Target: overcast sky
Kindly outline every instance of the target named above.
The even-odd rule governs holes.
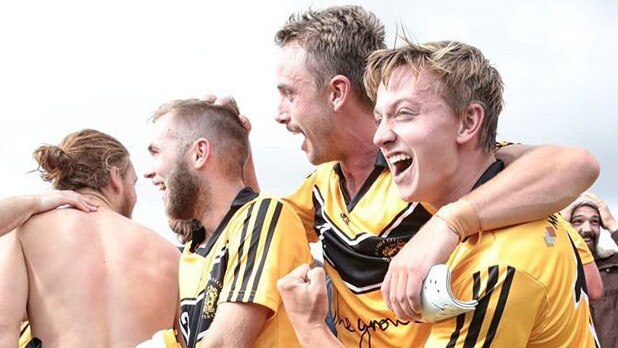
[[[581,146],[591,151],[601,164],[601,175],[592,190],[610,202],[614,215],[618,215],[618,140],[618,72],[615,61],[618,54],[618,1],[388,1],[384,0],[347,2],[333,1],[183,1],[155,2],[110,1],[98,2],[57,0],[53,1],[4,1],[0,6],[0,115],[2,122],[0,144],[1,176],[0,197],[40,191],[47,188],[36,175],[27,173],[36,167],[30,153],[42,143],[58,143],[65,134],[84,128],[94,128],[115,136],[129,148],[136,169],[141,175],[147,168],[147,119],[159,105],[169,100],[199,97],[212,92],[233,95],[253,124],[251,139],[262,190],[281,195],[291,192],[312,169],[300,148],[301,136],[291,136],[274,119],[278,96],[274,80],[276,49],[272,37],[291,13],[309,7],[320,8],[335,4],[355,3],[375,12],[387,27],[389,47],[393,44],[397,25],[402,23],[417,41],[456,39],[478,46],[500,71],[505,82],[506,107],[500,119],[498,139],[531,144],[549,143]],[[138,201],[134,216],[136,220],[173,239],[167,227],[159,192],[144,178],[137,183]]]

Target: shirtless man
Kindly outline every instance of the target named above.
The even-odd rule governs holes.
[[[11,280],[11,287],[2,286],[0,321],[0,347],[17,347],[20,324],[26,312],[31,323],[32,335],[40,339],[46,347],[132,347],[149,338],[156,332],[173,327],[178,300],[178,266],[179,254],[176,248],[152,231],[130,220],[131,214],[136,201],[135,184],[137,178],[126,148],[112,137],[94,130],[85,130],[68,135],[58,146],[41,146],[34,154],[44,180],[52,182],[55,189],[76,191],[93,200],[98,207],[97,211],[88,213],[75,209],[55,209],[32,217],[15,232],[3,237],[3,256],[8,264],[1,278]]]

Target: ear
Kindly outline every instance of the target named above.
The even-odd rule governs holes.
[[[465,109],[459,121],[460,122],[457,137],[458,144],[465,144],[476,138],[477,142],[480,141],[479,135],[481,131],[485,116],[483,107],[477,103],[470,103]]]
[[[191,152],[191,161],[195,169],[200,169],[204,167],[210,157],[212,149],[210,143],[207,139],[203,138],[199,138],[192,144],[193,148]]]
[[[334,111],[339,111],[343,106],[347,100],[347,99],[351,97],[351,83],[349,79],[345,76],[341,75],[336,75],[330,80],[329,85],[330,100],[332,103]]]
[[[111,168],[110,173],[109,185],[111,188],[113,193],[117,193],[121,192],[124,187],[123,183],[123,179],[119,168],[115,166]]]

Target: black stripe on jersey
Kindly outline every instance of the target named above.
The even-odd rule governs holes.
[[[570,236],[567,232],[567,237],[569,238],[576,261],[576,267],[577,271],[576,280],[574,286],[575,302],[579,303],[583,291],[587,295],[588,291],[582,262],[578,250]]]
[[[515,272],[515,268],[507,265],[506,277],[502,286],[497,305],[487,334],[484,342],[483,347],[490,347],[491,344],[496,334],[499,323],[504,310],[505,309],[511,286],[514,278]]]
[[[465,313],[461,314],[459,314],[456,319],[456,326],[455,330],[452,334],[446,348],[453,348],[455,347],[460,334],[460,332],[464,324],[465,320]]]
[[[447,346],[449,348],[455,347],[465,320],[465,313],[457,316],[455,329],[451,336],[450,340]],[[480,272],[473,273],[473,299],[477,301],[479,296],[481,283],[480,276]]]
[[[365,181],[358,192],[355,197],[351,198],[347,189],[346,183],[346,179],[342,171],[340,164],[338,163],[334,168],[340,178],[339,183],[340,187],[348,212],[351,212],[360,200],[369,190],[375,181],[385,169],[384,167],[376,166]]]
[[[264,199],[260,204],[257,217],[253,227],[247,258],[242,284],[237,296],[235,302],[242,302],[246,289],[254,267],[258,246],[266,216],[271,200],[272,199]],[[240,248],[244,245],[244,237]]]
[[[26,324],[20,332],[20,337],[24,335],[25,331],[29,328],[30,325],[28,321]]]
[[[408,236],[412,237],[432,216],[420,203],[409,203],[405,209],[401,210],[379,234],[381,236],[393,226],[403,214],[405,214],[412,205],[416,204],[413,211],[388,233],[388,237],[395,238],[395,237]]]
[[[250,297],[249,296],[248,302],[253,302],[261,276],[268,254],[270,247],[274,234],[281,212],[283,205],[278,201],[270,223],[270,224],[267,236],[265,242],[264,249],[255,277]]]
[[[324,199],[319,189],[314,186],[313,191],[314,217],[314,230],[322,239],[324,258],[338,273],[350,291],[356,294],[361,294],[379,290],[388,269],[390,259],[417,231],[414,226],[420,227],[423,223],[413,222],[425,213],[414,214],[416,210],[425,210],[420,204],[414,206],[414,211],[400,221],[396,221],[391,225],[394,230],[390,232],[388,237],[381,237],[365,232],[358,233],[353,238],[338,226],[325,210]],[[401,230],[397,224],[411,227]],[[392,236],[395,229],[400,236]]]
[[[474,300],[478,300],[480,293],[481,280],[480,279],[480,272],[477,272],[473,274],[473,298]]]
[[[464,348],[470,347],[470,348],[474,347],[478,338],[491,296],[498,281],[498,272],[499,270],[497,265],[488,267],[488,278],[484,296],[480,298],[476,308],[473,313],[473,317],[464,343]],[[475,285],[476,286],[477,277],[474,277]],[[476,275],[480,272],[478,272],[473,275]]]
[[[241,260],[242,258],[244,242],[247,233],[248,225],[252,211],[253,207],[254,207],[255,203],[253,203],[249,206],[246,217],[243,223],[243,229],[241,235],[241,240],[238,252],[238,259]],[[232,294],[234,293],[236,285],[238,279],[238,275],[241,264],[242,263],[238,262],[234,270],[234,277],[229,295],[226,302],[231,302],[232,298]]]

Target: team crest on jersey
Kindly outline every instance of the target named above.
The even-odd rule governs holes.
[[[402,240],[386,239],[379,242],[376,246],[375,254],[382,257],[391,258],[395,256],[401,249],[406,243],[406,241]]]
[[[204,317],[213,320],[217,309],[217,305],[219,296],[221,289],[221,285],[211,279],[205,288],[204,292],[204,296],[203,313]]]
[[[556,237],[556,233],[553,227],[546,227],[545,235],[544,238],[545,242],[548,247],[553,247],[555,243]]]

